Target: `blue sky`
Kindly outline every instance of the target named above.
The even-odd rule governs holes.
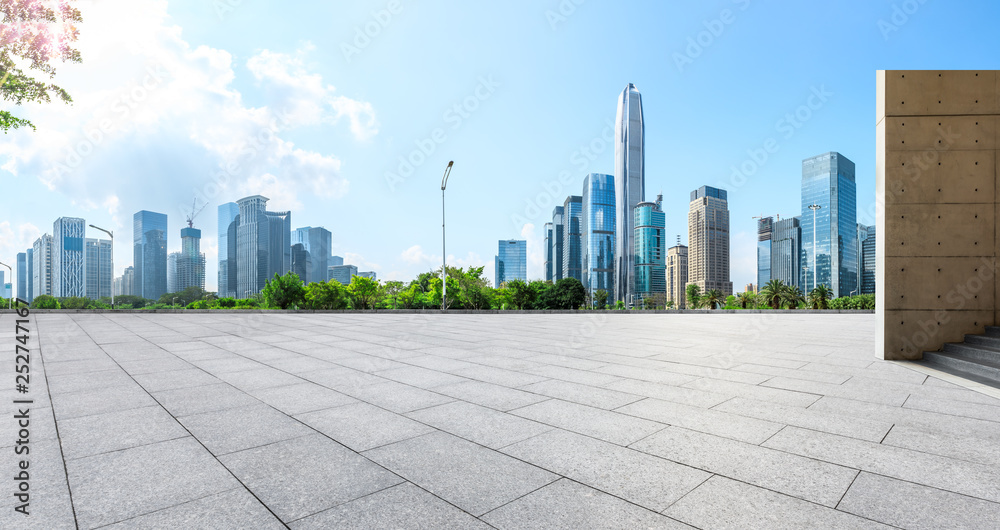
[[[799,215],[801,159],[836,150],[857,163],[859,222],[874,223],[875,71],[879,69],[999,69],[998,5],[984,1],[946,2],[942,0],[811,2],[732,0],[685,2],[562,0],[490,2],[189,0],[80,0],[82,64],[61,66],[56,80],[75,97],[75,105],[27,105],[18,110],[38,125],[38,132],[16,131],[0,140],[0,188],[5,190],[0,221],[0,260],[10,262],[59,216],[76,216],[116,230],[116,275],[131,262],[131,215],[142,208],[169,215],[171,251],[180,248],[179,232],[194,198],[209,205],[196,219],[208,258],[207,287],[216,288],[216,205],[256,193],[270,197],[272,210],[292,209],[292,226],[324,226],[333,232],[334,253],[384,279],[408,279],[441,263],[440,177],[448,160],[456,160],[447,195],[449,264],[486,265],[490,278],[498,239],[529,239],[529,277],[542,277],[542,229],[555,203],[580,192],[586,172],[613,172],[613,147],[609,141],[617,94],[631,81],[643,94],[646,128],[646,199],[663,192],[669,240],[686,240],[689,191],[707,183],[729,190],[732,238],[732,279],[737,290],[755,279],[755,215]],[[406,157],[417,162],[409,173],[399,166]],[[734,177],[734,168],[752,169],[744,178]]]

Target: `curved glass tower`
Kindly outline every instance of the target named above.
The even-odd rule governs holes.
[[[644,200],[644,127],[641,96],[637,88],[630,82],[619,97],[616,120],[615,141],[615,227],[616,240],[615,257],[615,272],[614,299],[630,304],[635,291],[634,278],[635,255],[634,250],[634,207]]]

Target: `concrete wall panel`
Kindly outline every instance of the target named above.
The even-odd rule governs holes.
[[[960,257],[887,257],[886,268],[893,271],[887,278],[887,291],[894,293],[893,298],[885,300],[885,307],[890,310],[937,310],[960,311],[965,310],[992,311],[995,306],[997,288],[990,258]],[[919,284],[923,288],[916,289],[909,287]]]
[[[918,257],[943,256],[992,256],[995,229],[994,204],[898,204],[888,211],[890,222],[883,233],[886,243],[886,256]]]
[[[984,333],[986,327],[995,316],[994,311],[959,311],[924,310],[920,311],[893,311],[885,323],[885,344],[892,348],[892,352],[885,352],[885,356],[898,360],[921,360],[923,352],[936,350],[938,345],[948,342],[961,342],[966,334]]]
[[[995,117],[986,115],[974,115],[972,116],[904,116],[887,118],[887,134],[896,139],[892,144],[887,145],[887,149],[903,151],[937,151],[992,150],[996,147],[997,121]]]
[[[976,203],[993,204],[997,199],[995,176],[996,160],[993,151],[919,151],[886,151],[886,182],[888,187],[885,201],[890,204],[947,203]]]
[[[885,91],[886,89],[884,116],[936,116],[986,114],[1000,114],[998,98],[997,71],[888,71],[885,77]]]

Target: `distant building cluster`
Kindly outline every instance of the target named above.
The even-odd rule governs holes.
[[[57,297],[80,297],[96,299],[111,296],[113,287],[112,244],[111,240],[86,238],[86,221],[80,218],[62,217],[54,220],[52,234],[45,233],[33,242],[32,247],[16,256],[17,297],[30,302],[40,295],[49,295]]]

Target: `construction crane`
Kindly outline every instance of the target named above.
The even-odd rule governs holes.
[[[208,205],[208,202],[200,208],[196,209],[197,197],[193,200],[191,212],[187,217],[187,223],[189,228],[193,228],[193,221],[196,216]]]
[[[757,220],[768,218],[770,216],[766,216],[762,215],[763,216],[755,216],[751,218]],[[775,215],[776,220],[780,221],[780,215]]]

